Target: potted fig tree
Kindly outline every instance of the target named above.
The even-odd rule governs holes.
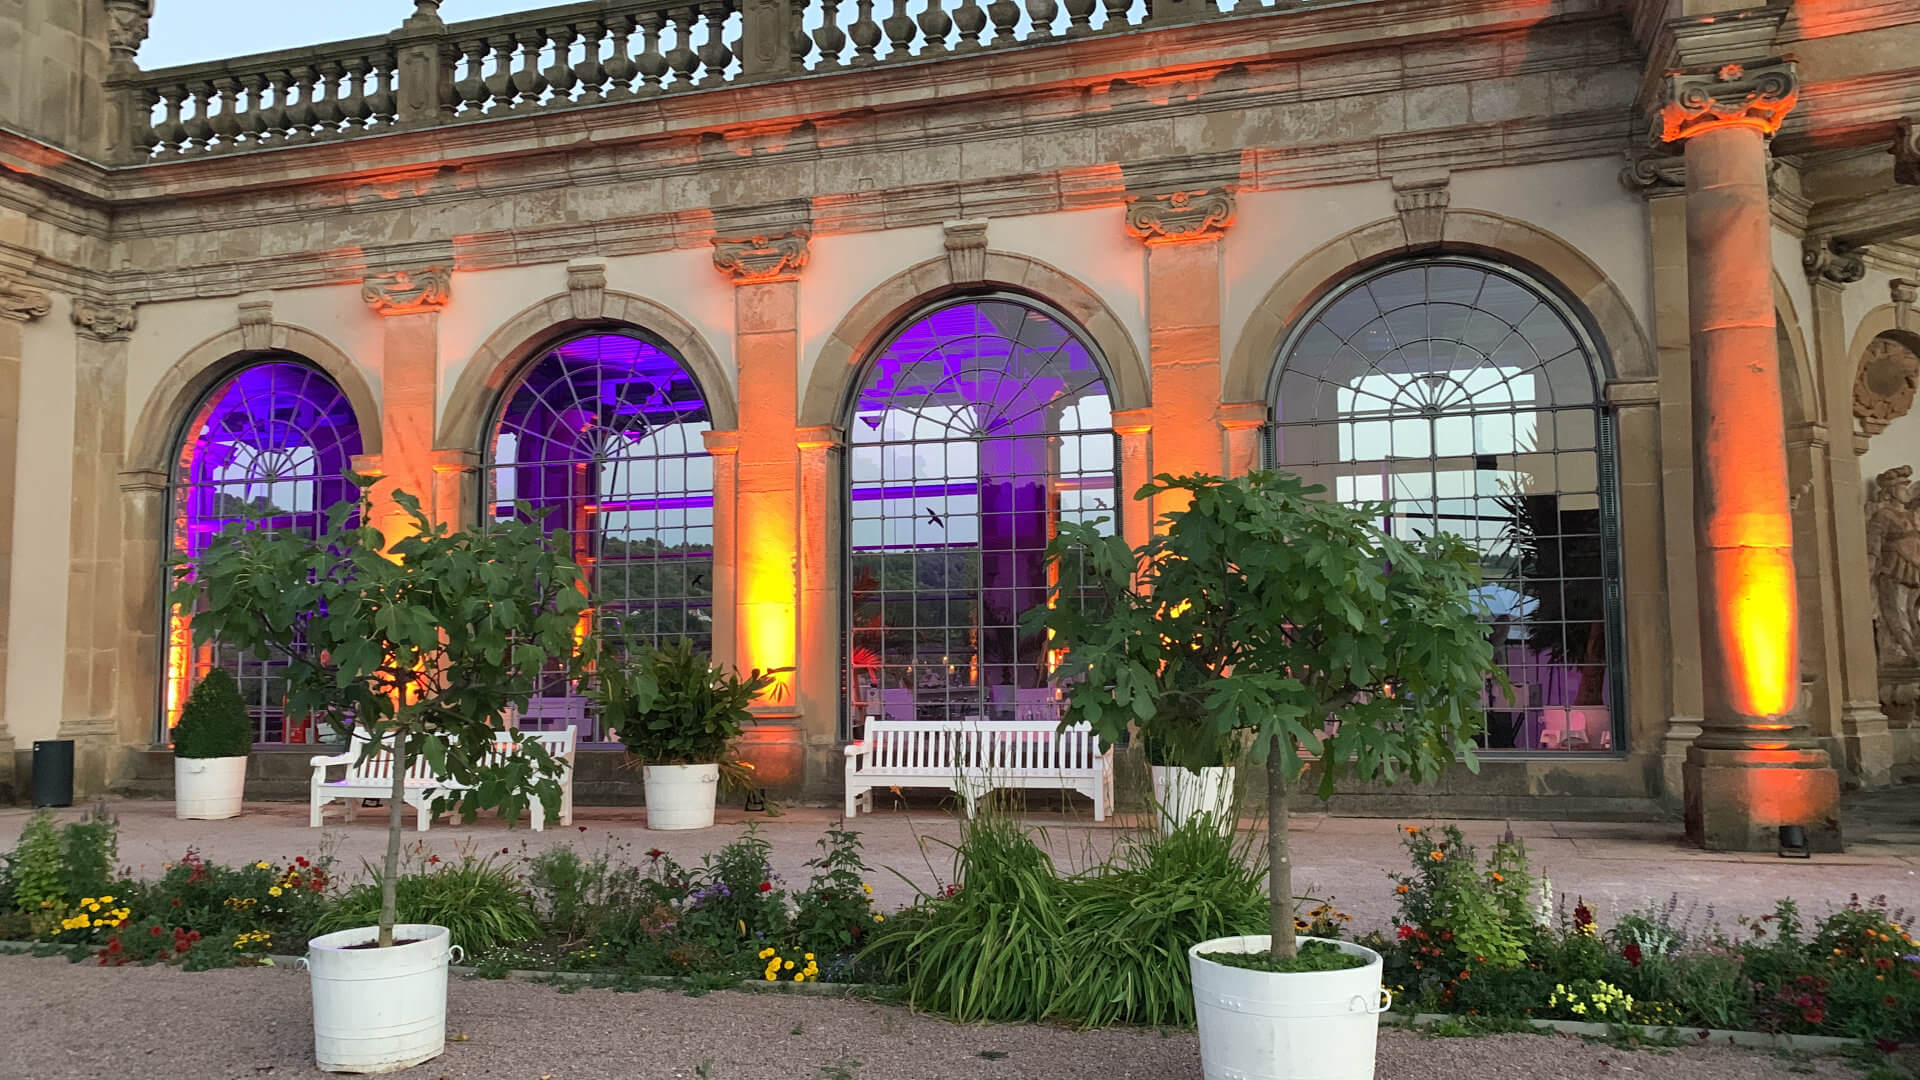
[[[233,676],[225,668],[213,667],[195,685],[172,732],[174,758],[176,819],[210,820],[229,818],[240,815],[249,753],[253,743],[253,726]]]
[[[511,822],[535,795],[545,808],[560,806],[559,764],[538,742],[512,737],[514,752],[496,754],[497,721],[512,707],[524,710],[544,671],[584,675],[589,643],[574,640],[586,596],[578,566],[549,546],[542,530],[522,520],[494,523],[479,531],[452,531],[428,521],[412,495],[393,493],[413,532],[389,545],[371,524],[366,478],[354,477],[361,498],[330,508],[326,527],[315,537],[237,523],[220,533],[193,562],[179,566],[171,603],[200,607],[193,620],[195,638],[287,661],[289,713],[313,715],[340,733],[364,732],[366,755],[392,753],[392,778],[379,924],[322,935],[308,942],[317,1062],[325,1071],[389,1072],[432,1059],[444,1050],[447,966],[454,951],[446,927],[402,921],[397,907],[405,786],[410,763],[424,757],[432,775],[457,782],[436,800],[436,810],[458,808],[469,820],[478,809],[498,808]]]
[[[1085,560],[1077,587],[1098,599],[1085,610],[1063,591],[1038,618],[1065,654],[1058,673],[1073,685],[1064,721],[1087,721],[1109,741],[1133,726],[1162,746],[1169,760],[1192,767],[1213,766],[1223,741],[1245,740],[1245,762],[1265,768],[1271,933],[1194,942],[1188,953],[1206,1077],[1372,1077],[1378,1012],[1384,1011],[1380,955],[1357,944],[1297,936],[1287,802],[1312,760],[1320,798],[1330,797],[1340,777],[1376,782],[1430,781],[1456,760],[1476,770],[1472,738],[1481,729],[1480,694],[1488,679],[1501,680],[1472,595],[1481,580],[1473,550],[1458,537],[1438,532],[1408,542],[1381,531],[1386,506],[1343,506],[1289,473],[1256,472],[1237,478],[1159,475],[1135,496],[1189,499],[1184,509],[1162,516],[1161,529],[1137,550],[1087,524],[1063,523],[1050,550],[1055,558]]]
[[[642,769],[649,830],[686,830],[710,827],[713,823],[723,768],[744,769],[733,757],[733,744],[753,717],[749,707],[776,684],[777,671],[753,671],[743,677],[682,638],[663,647],[641,647],[601,666],[593,694],[603,718]]]

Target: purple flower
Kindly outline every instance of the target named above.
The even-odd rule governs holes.
[[[1913,964],[1920,965],[1920,953],[1912,953],[1904,955],[1903,959],[1908,962]]]

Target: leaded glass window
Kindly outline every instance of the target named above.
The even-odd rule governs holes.
[[[1093,349],[1067,319],[1028,301],[1001,296],[946,301],[913,317],[873,354],[851,405],[847,454],[849,563],[846,691],[853,725],[873,716],[892,719],[1053,718],[1059,707],[1045,635],[1020,633],[1020,614],[1047,601],[1051,574],[1043,553],[1061,521],[1117,520],[1116,440],[1106,379]]]
[[[1498,659],[1514,685],[1510,693],[1490,683],[1483,695],[1488,749],[1601,751],[1620,749],[1622,676],[1611,418],[1602,405],[1598,356],[1583,328],[1549,291],[1516,270],[1464,258],[1436,258],[1378,268],[1343,284],[1318,303],[1285,345],[1276,381],[1270,454],[1273,464],[1321,484],[1343,502],[1388,501],[1382,527],[1402,537],[1442,530],[1462,535],[1479,547],[1487,580],[1477,594]]]
[[[170,550],[189,559],[199,554],[215,534],[234,522],[255,519],[260,527],[316,536],[324,530],[328,508],[358,494],[347,478],[353,457],[361,452],[361,435],[351,403],[328,375],[304,361],[290,356],[250,364],[216,385],[189,416],[173,468]],[[178,718],[193,684],[212,667],[223,667],[236,677],[260,743],[310,742],[319,734],[304,718],[285,716],[287,659],[263,659],[221,645],[193,643],[190,612],[168,611],[163,717],[169,731]]]

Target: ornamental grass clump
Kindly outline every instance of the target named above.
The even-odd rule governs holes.
[[[470,854],[431,863],[397,878],[394,891],[398,921],[442,926],[448,928],[451,942],[475,957],[500,947],[539,940],[544,932],[531,895],[521,885],[513,868],[501,862],[499,854],[483,856]],[[371,867],[370,880],[348,891],[321,914],[312,929],[320,933],[371,925],[380,919],[385,883]]]

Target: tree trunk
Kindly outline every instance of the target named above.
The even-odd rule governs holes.
[[[395,730],[392,736],[392,787],[389,805],[388,840],[382,878],[381,907],[378,946],[384,948],[394,944],[394,927],[397,920],[397,882],[404,824],[404,795],[407,764],[405,731]]]
[[[1269,828],[1268,842],[1271,934],[1270,951],[1275,958],[1292,958],[1297,954],[1290,846],[1287,834],[1288,816],[1287,796],[1288,792],[1287,759],[1283,756],[1291,751],[1290,743],[1276,735],[1270,748],[1267,765]]]

